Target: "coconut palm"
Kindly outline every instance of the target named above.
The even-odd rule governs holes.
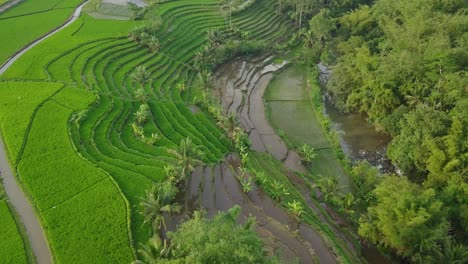
[[[160,47],[160,43],[158,38],[154,36],[151,36],[148,40],[146,44],[149,49],[153,52],[155,52],[159,51]]]
[[[141,248],[138,251],[139,255],[141,256],[143,260],[136,260],[131,264],[155,264],[160,263],[160,259],[169,258],[172,254],[172,249],[165,239],[163,240],[156,235],[155,235],[148,240],[147,244],[140,244]]]
[[[148,97],[144,89],[142,88],[138,88],[135,92],[135,98],[140,101],[144,103],[145,102],[147,102],[148,98]]]
[[[134,122],[133,124],[132,122],[132,130],[135,136],[137,136],[139,138],[143,138],[144,136],[144,131],[143,127],[138,125],[138,124]]]
[[[208,70],[202,70],[198,72],[198,77],[203,89],[207,88],[210,88],[212,83],[213,79],[212,73]]]
[[[135,114],[135,116],[137,123],[141,125],[147,121],[149,117],[151,112],[150,113],[149,106],[146,104],[142,104],[139,109]]]
[[[208,36],[207,34],[209,44],[214,47],[221,45],[224,40],[224,36],[223,32],[217,29],[213,29],[213,30],[208,31]]]
[[[320,178],[313,186],[319,188],[323,195],[325,199],[326,202],[337,195],[340,188],[339,184],[338,183],[338,177],[334,176],[326,177],[320,176]]]
[[[199,146],[194,145],[190,138],[188,136],[186,139],[182,139],[178,147],[179,148],[168,150],[168,152],[176,157],[177,161],[175,165],[176,167],[180,168],[180,174],[182,178],[187,178],[194,169],[195,167],[204,164],[201,160],[203,156],[203,152],[201,151]]]
[[[152,189],[147,192],[145,198],[143,198],[140,204],[142,208],[142,212],[141,213],[144,217],[144,223],[148,223],[148,222],[152,224],[153,232],[156,233],[163,227],[166,228],[164,216],[163,214],[166,213],[170,214],[175,213],[179,213],[181,209],[180,205],[172,203],[178,191],[177,187],[176,187],[169,181],[165,181],[161,183],[153,185]]]
[[[227,117],[224,117],[219,120],[217,124],[225,130],[227,135],[230,139],[234,138],[234,134],[239,124],[239,122],[235,114],[231,112]]]
[[[146,69],[146,67],[142,66],[138,66],[135,71],[131,74],[131,78],[137,82],[143,87],[150,79],[150,74]]]

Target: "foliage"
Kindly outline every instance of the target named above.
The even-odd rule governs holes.
[[[176,157],[177,161],[176,162],[176,167],[181,169],[180,174],[181,178],[185,178],[189,176],[196,166],[202,165],[203,163],[201,160],[205,154],[201,151],[199,146],[194,145],[190,138],[186,138],[181,140],[178,148],[169,150],[168,152]]]
[[[288,209],[295,217],[300,218],[300,217],[304,212],[304,207],[301,202],[294,200],[292,202],[288,202],[287,205]]]
[[[263,244],[251,228],[253,223],[250,221],[245,225],[239,225],[235,222],[240,213],[240,207],[236,206],[223,213],[219,213],[212,219],[206,219],[201,212],[195,212],[194,218],[183,223],[181,225],[177,231],[169,234],[174,252],[175,258],[181,260],[186,263],[213,263],[217,262],[224,263],[270,263],[263,248]]]
[[[144,223],[151,223],[152,228],[154,233],[157,234],[162,227],[166,228],[164,215],[163,213],[173,214],[171,213],[180,213],[181,209],[181,206],[177,204],[173,204],[173,200],[178,192],[177,186],[176,188],[171,181],[165,181],[161,183],[153,185],[152,189],[147,192],[145,197],[141,201],[140,205],[142,208],[142,212],[141,212],[145,219]]]
[[[299,152],[301,156],[303,161],[308,164],[309,164],[316,158],[318,154],[316,152],[314,148],[306,144],[305,144],[300,148],[300,152]]]
[[[138,66],[132,74],[131,76],[133,80],[134,80],[139,83],[142,87],[151,79],[150,74],[147,70],[145,66]]]
[[[38,2],[34,1],[28,1],[7,10],[0,14],[0,33],[4,36],[16,36],[13,38],[6,38],[1,41],[0,46],[0,65],[2,64],[18,50],[24,46],[62,24],[68,19],[73,12],[74,8],[80,4],[81,0],[75,0],[69,1],[63,6],[57,5],[57,1],[48,0]]]
[[[353,192],[358,200],[358,208],[365,209],[370,205],[375,203],[375,196],[373,191],[380,181],[383,176],[379,174],[378,168],[372,167],[369,163],[365,161],[361,161],[356,163],[353,167],[350,174],[352,182]]]
[[[445,218],[446,212],[441,201],[436,196],[434,189],[422,189],[416,184],[409,182],[406,178],[402,177],[389,176],[383,179],[374,191],[376,199],[376,203],[368,208],[368,214],[360,218],[359,234],[369,240],[384,247],[389,247],[394,249],[400,255],[412,259],[427,255],[431,255],[434,250],[440,249],[441,243],[447,238],[449,226]]]
[[[11,212],[6,201],[0,199],[0,223],[2,223],[0,226],[0,233],[2,234],[2,238],[0,241],[0,257],[4,263],[15,263],[22,264],[28,263],[24,246],[23,241]],[[0,190],[3,191],[2,187],[0,185]]]

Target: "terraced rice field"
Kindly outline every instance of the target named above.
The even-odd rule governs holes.
[[[22,2],[10,8],[4,12],[0,13],[0,33],[3,37],[0,46],[0,66],[17,51],[29,43],[64,23],[72,15],[74,8],[84,1],[80,0],[39,0],[23,0]]]
[[[161,16],[163,24],[158,34],[161,45],[161,52],[153,53],[126,38],[127,32],[142,22],[100,20],[84,15],[73,24],[30,50],[1,76],[1,84],[13,98],[27,96],[27,92],[15,87],[34,86],[41,95],[29,100],[25,111],[9,111],[0,120],[3,134],[6,141],[10,160],[23,187],[32,200],[41,219],[55,263],[130,263],[135,257],[135,248],[138,243],[146,241],[150,235],[149,226],[143,224],[142,216],[138,212],[138,203],[150,184],[165,179],[164,167],[174,162],[174,157],[166,151],[175,147],[183,138],[190,137],[206,154],[204,161],[208,164],[218,163],[233,148],[206,112],[191,112],[192,91],[181,94],[175,87],[183,81],[190,88],[196,76],[196,71],[189,66],[195,54],[206,42],[206,32],[210,29],[225,27],[224,19],[217,10],[217,1],[211,0],[190,1],[181,0],[167,2],[148,12],[156,12]],[[232,21],[239,29],[251,31],[254,38],[273,44],[288,33],[285,20],[274,12],[273,0],[258,0],[254,6],[234,17]],[[134,91],[140,86],[129,77],[138,66],[144,66],[151,72],[151,79],[143,88],[149,97],[151,117],[144,127],[145,136],[156,132],[160,137],[155,146],[151,146],[134,137],[131,125],[140,104]],[[20,120],[18,129],[8,129],[14,119]],[[59,3],[55,7],[67,8],[74,5],[69,2]],[[51,15],[52,11],[38,14]]]
[[[296,173],[306,172],[297,153],[289,148],[268,123],[267,112],[264,105],[264,95],[269,83],[274,77],[274,72],[281,70],[287,65],[287,61],[274,62],[270,56],[265,58],[241,59],[220,68],[217,74],[216,88],[225,112],[235,113],[239,118],[243,126],[249,134],[254,152],[250,154],[249,165],[252,170],[258,172],[263,172],[268,178],[281,184],[287,189],[289,194],[282,197],[281,205],[286,207],[288,202],[295,200],[307,205],[303,218],[304,222],[312,226],[321,233],[322,237],[333,249],[335,253],[343,263],[358,263],[362,261],[359,256],[359,246],[356,238],[348,228],[339,226],[341,219],[332,219],[331,215],[311,198],[310,182]],[[295,89],[291,84],[288,89]],[[281,98],[288,100],[287,96]]]

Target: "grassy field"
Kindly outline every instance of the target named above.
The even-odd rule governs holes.
[[[14,129],[4,129],[9,151],[18,163],[18,177],[32,198],[45,227],[47,236],[57,263],[130,263],[133,258],[133,246],[150,238],[149,225],[143,225],[142,215],[138,214],[140,198],[152,183],[161,181],[165,178],[164,167],[175,162],[175,157],[169,153],[183,138],[190,137],[205,153],[204,162],[211,164],[219,162],[233,148],[209,115],[203,112],[192,112],[190,108],[193,104],[191,91],[180,93],[175,87],[183,81],[190,89],[197,77],[197,72],[189,66],[195,55],[207,42],[206,32],[211,29],[226,27],[215,0],[181,0],[166,2],[148,13],[157,12],[164,22],[157,34],[161,45],[160,52],[153,53],[126,38],[127,32],[137,25],[146,22],[100,20],[84,15],[68,28],[53,36],[25,54],[1,77],[2,85],[16,87],[34,81],[46,88],[39,88],[36,96],[27,97],[27,88],[16,90],[9,98],[8,109],[14,109],[16,97],[28,98],[29,104],[22,106],[26,111],[11,111],[1,119],[2,127],[8,127],[17,118],[23,121]],[[253,6],[233,17],[232,22],[239,30],[250,31],[254,39],[264,41],[272,45],[288,32],[286,21],[274,11],[273,0],[257,0]],[[151,74],[151,80],[142,87],[148,96],[151,117],[144,125],[145,136],[155,132],[160,136],[155,145],[150,145],[135,137],[131,125],[135,119],[135,113],[141,104],[134,93],[140,87],[130,76],[138,66],[144,66]],[[309,220],[331,237],[328,231],[311,212]],[[37,14],[52,14],[57,6],[66,9],[72,3],[61,1],[49,11]],[[337,254],[348,254],[338,243]],[[271,161],[261,161],[267,168]],[[29,4],[28,10],[34,10],[34,5]],[[30,15],[17,17],[26,20]],[[0,25],[0,30],[5,30],[5,24]]]
[[[9,264],[24,264],[28,263],[24,246],[23,241],[15,221],[10,210],[9,206],[5,200],[0,199],[0,253],[0,258],[2,263]]]
[[[0,112],[0,129],[5,136],[4,140],[7,147],[10,160],[16,163],[19,151],[20,151],[29,123],[31,117],[35,111],[37,106],[40,104],[55,92],[62,88],[63,84],[40,82],[0,82]]]
[[[191,108],[197,71],[190,66],[196,53],[207,43],[206,32],[211,29],[227,27],[215,0],[182,0],[165,2],[148,14],[157,13],[164,22],[157,33],[161,46],[160,52],[154,53],[126,38],[128,31],[145,21],[123,21],[97,20],[85,14],[68,28],[56,34],[25,54],[0,79],[0,94],[5,100],[1,102],[0,121],[11,159],[17,166],[17,175],[40,215],[56,263],[130,263],[134,257],[134,249],[139,242],[146,242],[151,233],[148,225],[144,225],[139,209],[140,198],[152,183],[165,179],[164,167],[174,162],[176,158],[167,151],[178,145],[181,139],[188,137],[205,152],[204,161],[209,164],[217,163],[233,148],[210,116],[203,112],[193,112]],[[287,21],[275,13],[274,0],[257,0],[253,6],[234,16],[232,22],[240,30],[249,31],[255,40],[262,40],[271,45],[280,40],[289,32]],[[39,2],[28,1],[0,17],[0,31],[10,34],[18,29],[7,29],[17,18],[19,22],[13,26],[30,25],[35,16],[50,15],[50,26],[58,20],[54,12],[63,16],[77,1],[48,1]],[[145,66],[152,78],[142,87],[147,95],[151,118],[144,124],[144,135],[155,133],[160,137],[153,146],[135,137],[131,127],[141,103],[134,92],[141,87],[130,78],[137,66]],[[262,170],[291,188],[294,199],[302,199],[276,161],[261,155],[254,155],[251,166],[257,170]],[[329,229],[310,209],[305,217],[308,223],[319,229],[329,239],[336,252],[348,262],[352,262],[347,251]],[[4,58],[18,43],[28,41],[21,36],[1,46]],[[189,88],[182,94],[175,88],[182,82]],[[35,34],[39,34],[37,29],[30,29]]]
[[[19,4],[0,14],[0,34],[4,37],[0,43],[0,64],[2,64],[17,51],[29,43],[64,23],[71,15],[75,7],[83,1],[79,0],[63,0],[59,1],[55,0],[43,0],[39,1],[31,0],[25,0]]]

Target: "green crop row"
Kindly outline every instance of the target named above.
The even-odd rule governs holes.
[[[131,261],[132,255],[129,238],[126,231],[127,221],[125,200],[121,197],[117,188],[106,174],[80,158],[75,153],[68,134],[67,122],[73,110],[52,101],[44,104],[37,113],[32,125],[29,138],[18,168],[20,179],[33,198],[35,206],[40,210],[44,225],[56,262],[61,263],[91,263],[93,259],[99,262],[111,260],[118,263]],[[91,102],[83,100],[80,108],[84,107]]]
[[[2,263],[9,264],[24,264],[28,263],[27,256],[25,251],[25,247],[20,233],[14,218],[6,201],[0,199],[0,232],[1,236],[0,243],[0,258],[2,261]]]

